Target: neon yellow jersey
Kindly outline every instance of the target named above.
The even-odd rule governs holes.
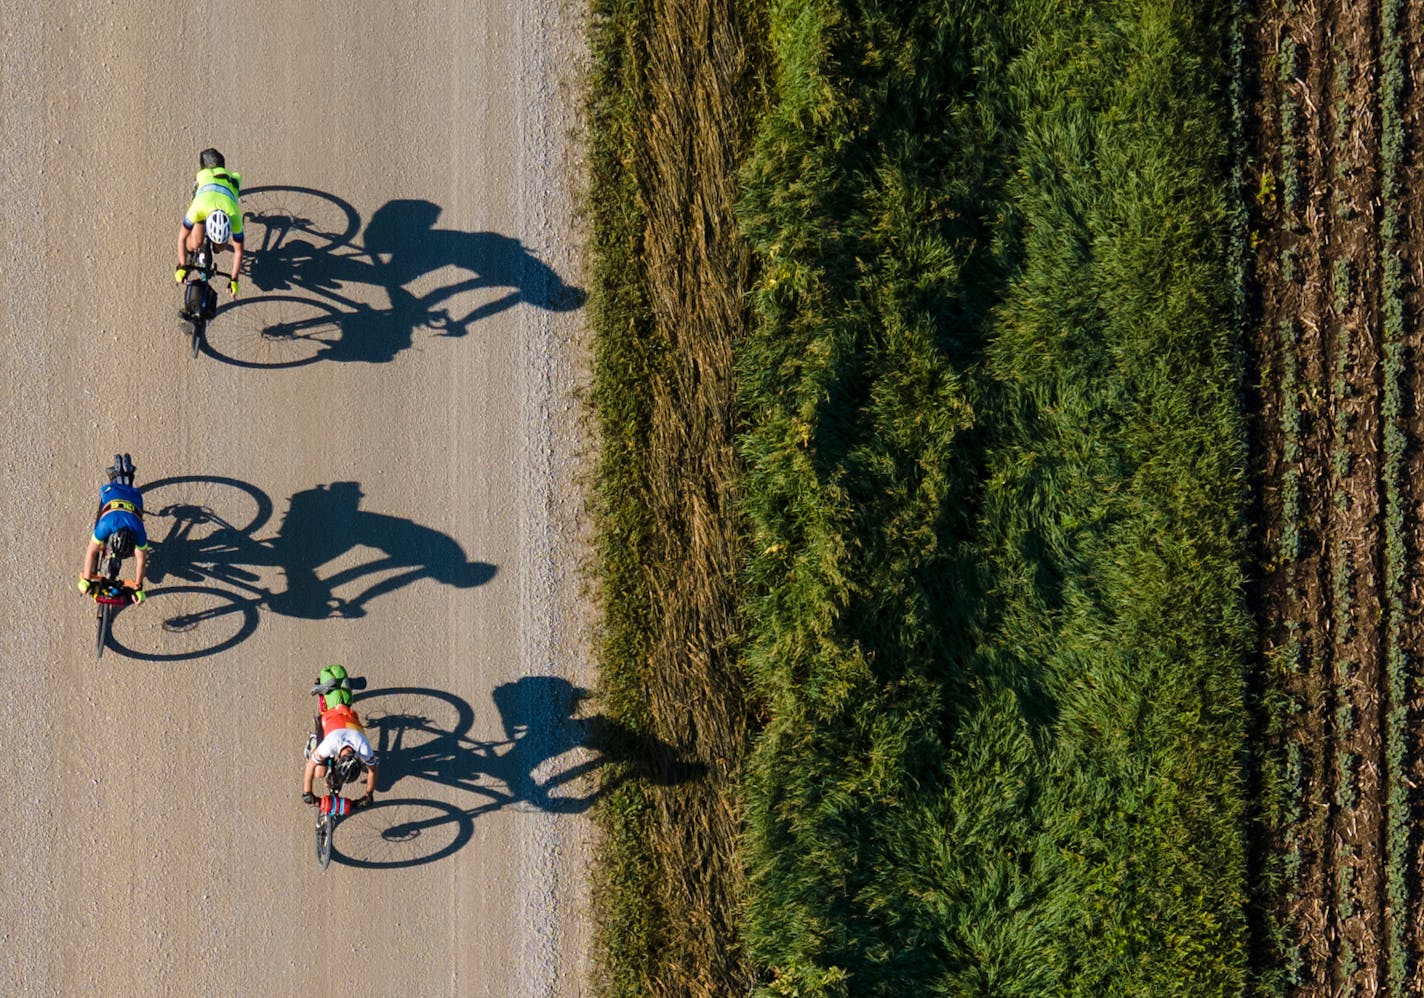
[[[240,242],[242,237],[243,221],[238,199],[241,181],[241,173],[221,168],[199,170],[195,179],[195,195],[184,217],[184,225],[189,228],[198,223],[203,222],[213,210],[222,210],[229,215],[233,239]]]

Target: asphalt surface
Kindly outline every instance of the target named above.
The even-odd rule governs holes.
[[[99,3],[4,4],[0,19],[0,347],[3,351],[0,670],[0,809],[0,995],[574,995],[585,994],[590,785],[590,670],[580,636],[575,534],[577,422],[571,395],[583,317],[569,178],[576,174],[570,136],[583,31],[553,0],[524,3],[173,4]],[[240,298],[216,316],[200,357],[189,359],[172,275],[178,226],[201,148],[212,145],[243,175],[250,265]],[[311,811],[298,798],[316,671],[336,660],[366,680],[357,702],[383,760],[377,806],[342,823],[329,869],[315,865]],[[146,604],[122,610],[103,658],[95,658],[94,606],[74,590],[104,468],[118,450],[133,454],[155,545]]]

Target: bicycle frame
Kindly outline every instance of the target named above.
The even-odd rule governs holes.
[[[353,810],[356,802],[340,793],[344,783],[335,765],[326,765],[324,779],[328,794],[322,795],[316,806],[315,827],[315,848],[318,865],[323,869],[328,866],[332,851],[332,840],[336,824]],[[319,714],[314,720],[314,732],[308,744],[308,759],[323,736]]]
[[[217,249],[205,235],[201,249],[195,254],[184,289],[184,313],[191,325],[191,356],[195,359],[200,350],[206,327],[216,311],[216,293],[210,285],[214,277],[232,277],[233,275],[217,270],[215,264]]]
[[[131,602],[133,590],[117,578],[121,568],[122,559],[114,555],[105,541],[101,555],[101,562],[104,566],[103,578],[95,584],[91,592],[92,597],[98,605],[96,658],[101,657],[107,642],[113,614],[119,608],[127,605]]]

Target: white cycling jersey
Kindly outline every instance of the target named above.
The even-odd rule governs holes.
[[[339,728],[326,736],[313,753],[313,758],[320,764],[324,764],[338,755],[343,747],[350,746],[365,765],[372,766],[376,763],[376,756],[367,738],[357,730],[350,728]]]

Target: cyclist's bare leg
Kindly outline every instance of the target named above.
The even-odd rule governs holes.
[[[205,223],[197,223],[186,229],[183,244],[184,249],[189,253],[197,253],[202,247],[205,231]]]
[[[190,259],[190,250],[188,245],[193,233],[200,228],[196,225],[190,228],[180,221],[180,225],[177,244],[178,266],[187,266]]]

